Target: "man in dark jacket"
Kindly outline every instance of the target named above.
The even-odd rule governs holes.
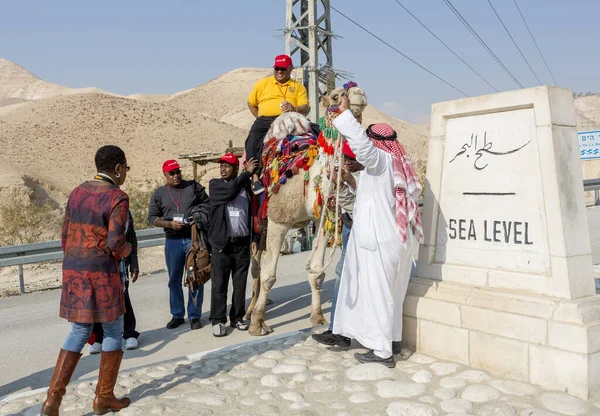
[[[227,296],[229,276],[232,275],[233,287],[232,303],[229,315],[231,326],[243,331],[248,330],[248,324],[244,322],[246,285],[249,271],[251,250],[255,254],[259,236],[253,233],[253,226],[250,178],[257,168],[258,162],[253,158],[248,161],[246,170],[238,176],[239,166],[238,158],[229,152],[219,159],[221,179],[212,179],[209,184],[211,215],[208,237],[211,248],[211,279],[212,283],[210,320],[213,327],[213,336],[220,337],[227,335],[226,329],[227,315]]]
[[[123,338],[125,341],[125,348],[129,350],[138,348],[138,339],[140,334],[136,329],[136,318],[132,306],[129,293],[129,277],[131,277],[132,284],[136,282],[139,276],[138,249],[137,237],[135,232],[134,221],[130,211],[128,214],[128,222],[126,232],[126,241],[132,245],[132,249],[129,256],[119,261],[119,266],[123,281],[125,306]],[[104,332],[101,323],[94,323],[90,341],[89,354],[100,354],[101,348],[104,336]]]
[[[170,307],[172,318],[167,325],[167,329],[174,329],[184,323],[185,308],[182,284],[186,257],[191,245],[191,227],[194,223],[191,218],[208,218],[209,206],[209,198],[204,187],[194,180],[190,181],[183,180],[180,165],[174,160],[169,160],[164,163],[162,168],[166,184],[155,191],[150,201],[148,216],[149,223],[154,226],[165,228],[165,258],[169,277]],[[188,316],[192,330],[201,328],[200,318],[201,314],[204,289],[202,285],[197,285],[193,292],[189,293],[187,306]],[[200,228],[207,228],[209,224],[195,224]],[[198,210],[204,213],[203,215],[195,215]]]

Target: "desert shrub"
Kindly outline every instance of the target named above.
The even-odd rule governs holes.
[[[62,222],[62,213],[49,202],[43,204],[39,204],[34,201],[32,193],[22,189],[12,188],[2,192],[2,197],[0,200],[0,246],[18,245],[50,240],[59,238]]]
[[[129,197],[130,205],[130,209],[134,222],[136,231],[137,230],[145,229],[151,227],[148,223],[148,207],[150,199],[154,191],[159,187],[163,185],[163,182],[156,180],[147,180],[143,181],[133,181],[127,184],[125,191],[126,191]]]

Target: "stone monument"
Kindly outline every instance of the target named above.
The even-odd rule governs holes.
[[[437,357],[481,368],[503,376],[570,393],[588,400],[594,399],[600,386],[600,297],[596,296],[579,155],[572,91],[555,87],[540,87],[434,104],[432,112],[423,221],[426,240],[420,249],[417,276],[411,280],[405,304],[404,341],[417,350]]]

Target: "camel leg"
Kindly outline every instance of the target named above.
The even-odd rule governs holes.
[[[322,311],[321,304],[321,290],[325,277],[325,273],[313,273],[312,270],[322,269],[325,261],[325,255],[329,236],[321,233],[317,236],[315,236],[317,240],[313,243],[313,250],[316,250],[310,264],[308,277],[312,295],[311,312],[310,320],[313,326],[319,326],[327,323]]]
[[[264,313],[268,294],[276,280],[276,271],[279,254],[284,238],[290,226],[275,223],[268,219],[268,229],[266,249],[264,254],[265,258],[261,266],[260,275],[260,289],[259,294],[251,315],[251,324],[249,330],[250,334],[256,336],[265,335],[273,331],[264,323]]]
[[[252,256],[251,261],[251,274],[253,281],[253,291],[252,298],[250,304],[247,309],[246,314],[244,317],[245,320],[249,319],[251,315],[258,298],[260,290],[260,264],[262,253],[262,251],[258,251],[257,256]]]

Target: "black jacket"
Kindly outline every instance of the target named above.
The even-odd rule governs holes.
[[[244,171],[235,179],[228,181],[221,179],[212,179],[209,183],[210,206],[211,210],[210,223],[208,231],[208,240],[212,248],[222,251],[229,239],[229,232],[227,218],[227,203],[235,199],[242,190],[246,189],[250,198],[248,211],[249,227],[252,241],[257,242],[261,237],[253,232],[252,199],[253,194],[250,185],[250,173]]]
[[[131,243],[132,249],[130,255],[124,259],[125,263],[128,268],[130,273],[135,271],[139,271],[138,254],[138,243],[136,234],[134,226],[134,221],[132,216],[130,212],[128,212],[129,221],[129,225],[127,229],[125,237],[127,242]]]

